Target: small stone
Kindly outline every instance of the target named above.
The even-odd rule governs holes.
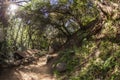
[[[94,80],[102,80],[98,78],[96,79]]]
[[[54,50],[50,45],[49,48],[48,54],[50,54],[54,53]]]
[[[59,62],[56,66],[56,70],[59,72],[63,72],[66,71],[67,68],[66,65],[67,67],[66,63],[62,62],[60,64]]]

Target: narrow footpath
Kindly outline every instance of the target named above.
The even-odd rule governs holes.
[[[47,64],[46,61],[46,56],[44,56],[40,57],[37,61],[33,61],[32,63],[24,65],[18,67],[10,68],[12,69],[7,69],[2,72],[2,74],[0,74],[0,80],[55,80],[57,79],[53,76],[53,72],[51,71],[53,71],[51,65],[54,61],[54,58],[57,57],[53,55],[54,57],[52,61]]]

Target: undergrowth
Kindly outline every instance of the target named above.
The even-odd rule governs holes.
[[[100,33],[97,34],[90,37],[89,36],[89,41],[88,38],[83,39],[82,44],[79,48],[75,46],[72,49],[68,49],[64,51],[61,51],[60,54],[62,55],[59,61],[62,62],[66,62],[67,64],[67,70],[64,74],[64,78],[63,79],[63,75],[58,75],[59,80],[120,80],[120,48],[119,41],[120,39],[116,36],[117,32],[117,28],[113,22],[114,21],[108,20],[104,23],[104,24]],[[75,53],[76,54],[72,55],[70,53],[71,50],[75,51]]]

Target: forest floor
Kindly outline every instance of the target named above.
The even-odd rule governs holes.
[[[0,75],[0,80],[56,80],[55,75],[54,77],[53,72],[52,65],[55,60],[53,60],[57,57],[56,54],[52,54],[52,56],[54,56],[52,60],[47,64],[46,61],[46,56],[43,56],[38,59],[39,60],[34,61],[31,63],[27,64],[17,67],[7,69],[3,71]]]

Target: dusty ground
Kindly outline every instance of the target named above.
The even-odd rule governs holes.
[[[55,80],[57,79],[53,76],[52,71],[51,65],[53,62],[53,61],[47,64],[46,63],[46,57],[44,56],[40,58],[38,59],[40,60],[38,60],[34,63],[27,64],[22,66],[16,67],[9,69],[4,70],[2,73],[1,75],[0,73],[0,80]],[[53,59],[54,61],[55,56]]]

